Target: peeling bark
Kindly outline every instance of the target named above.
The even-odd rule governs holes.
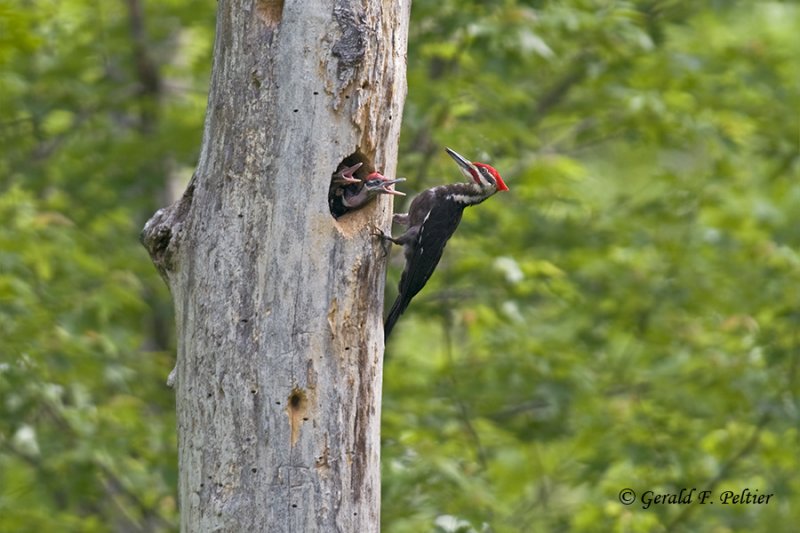
[[[410,2],[339,0],[316,1],[220,0],[212,76],[200,161],[187,191],[178,202],[157,212],[143,229],[142,240],[173,294],[178,330],[178,359],[173,375],[177,401],[180,471],[181,531],[378,532],[380,511],[379,436],[383,344],[382,317],[385,264],[380,246],[370,236],[372,226],[388,227],[392,201],[384,196],[363,209],[334,220],[328,206],[329,179],[341,161],[355,152],[368,159],[369,165],[393,176],[405,88],[405,57]]]

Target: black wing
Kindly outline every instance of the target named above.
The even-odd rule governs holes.
[[[387,317],[385,324],[385,339],[387,339],[398,318],[405,310],[413,297],[424,287],[436,268],[442,256],[446,243],[453,234],[461,221],[464,206],[452,201],[442,201],[435,204],[423,222],[412,246],[407,247],[406,264],[399,283],[399,293]]]

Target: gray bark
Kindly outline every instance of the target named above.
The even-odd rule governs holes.
[[[176,389],[180,470],[181,531],[378,532],[380,513],[379,438],[383,343],[382,316],[385,263],[380,245],[370,236],[373,225],[388,229],[392,202],[386,196],[335,221],[328,209],[330,177],[345,157],[356,155],[367,170],[377,169],[393,177],[404,97],[409,0],[220,0],[211,84],[201,155],[196,172],[181,201],[156,213],[143,230],[143,241],[172,291],[177,320],[178,358],[172,377]]]

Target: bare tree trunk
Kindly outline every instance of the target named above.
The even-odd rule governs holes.
[[[378,532],[380,511],[379,438],[383,342],[381,323],[385,266],[381,250],[370,234],[372,226],[387,227],[392,206],[386,197],[335,221],[328,207],[328,192],[332,173],[347,158],[393,176],[405,89],[405,69],[409,0],[220,0],[210,94],[200,159],[194,176],[181,201],[156,213],[143,230],[143,241],[172,291],[177,317],[178,361],[173,375],[177,398],[180,469],[181,531]]]

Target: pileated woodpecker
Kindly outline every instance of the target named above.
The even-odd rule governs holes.
[[[377,172],[374,172],[367,176],[362,185],[356,189],[349,187],[343,188],[342,200],[342,204],[347,208],[351,210],[359,208],[366,204],[370,199],[378,194],[385,194],[405,196],[405,193],[398,191],[393,188],[394,184],[405,181],[405,178],[390,179]]]
[[[446,244],[459,225],[465,208],[482,202],[499,191],[508,190],[499,173],[489,165],[477,162],[472,163],[451,149],[446,148],[447,153],[454,159],[463,175],[469,178],[471,182],[437,186],[424,191],[414,198],[407,214],[394,214],[393,221],[398,224],[408,226],[408,230],[396,239],[379,231],[376,235],[385,241],[403,245],[406,264],[399,283],[399,293],[386,319],[384,327],[385,339],[387,340],[395,324],[412,299],[424,286],[433,273],[440,260]]]
[[[331,190],[329,197],[330,208],[333,215],[337,218],[348,212],[361,208],[368,203],[371,199],[379,194],[406,195],[393,188],[394,184],[405,181],[405,178],[390,179],[377,172],[370,173],[364,180],[354,177],[355,171],[363,165],[359,162],[355,165],[339,170],[333,175]]]
[[[335,185],[342,186],[352,184],[357,184],[362,181],[358,178],[354,177],[355,172],[364,164],[359,162],[350,167],[346,167],[339,170],[332,176],[332,183]]]

